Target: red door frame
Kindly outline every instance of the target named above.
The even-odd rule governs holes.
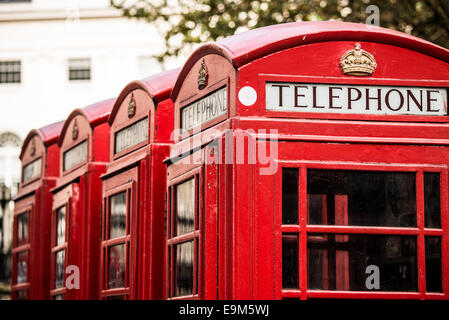
[[[137,253],[139,249],[138,232],[139,225],[138,208],[138,203],[139,167],[136,166],[115,176],[109,177],[104,184],[103,199],[102,230],[101,257],[101,271],[100,282],[101,298],[105,299],[116,296],[124,296],[124,299],[139,299],[138,292],[139,287],[138,274],[139,265],[137,261],[138,257]],[[126,224],[126,235],[119,238],[109,239],[109,234],[110,200],[111,196],[121,193],[126,192],[127,213]],[[125,244],[125,286],[122,288],[116,288],[108,289],[108,248],[120,244]],[[143,273],[140,277],[146,277]]]
[[[219,182],[219,175],[222,171],[218,160],[220,155],[217,141],[216,142],[208,145],[183,159],[168,166],[168,175],[173,177],[167,181],[167,234],[166,267],[167,276],[165,293],[167,299],[174,300],[194,299],[213,300],[224,294],[224,288],[220,290],[220,283],[225,283],[223,274],[226,250],[219,250],[222,240],[223,233],[221,231],[224,226],[220,226],[220,222],[223,219],[219,213],[223,205],[220,195]],[[179,296],[174,296],[175,280],[172,276],[175,267],[174,254],[174,249],[177,244],[184,243],[192,238],[194,243],[193,295]],[[175,191],[176,186],[193,178],[195,182],[195,226],[194,231],[185,235],[176,236],[174,232],[176,213]]]
[[[302,299],[313,298],[370,298],[393,299],[449,299],[449,266],[448,262],[449,248],[447,241],[449,236],[448,223],[448,172],[447,165],[403,164],[378,164],[350,163],[343,161],[292,161],[279,161],[279,169],[275,178],[275,193],[281,195],[282,177],[281,167],[290,168],[299,168],[299,225],[282,225],[282,197],[277,197],[276,202],[276,234],[289,233],[299,233],[299,290],[285,290],[281,289],[282,277],[282,254],[282,245],[281,236],[276,238],[276,280],[276,298],[298,298]],[[418,281],[418,292],[363,292],[312,290],[307,290],[307,235],[309,233],[358,234],[380,234],[417,235]],[[323,225],[319,226],[306,224],[307,206],[307,174],[306,169],[318,169],[363,170],[416,172],[417,212],[417,228],[343,226]],[[423,172],[440,172],[441,190],[441,229],[424,228],[424,213]],[[442,293],[426,292],[425,277],[426,277],[425,268],[424,236],[440,236],[442,240]]]

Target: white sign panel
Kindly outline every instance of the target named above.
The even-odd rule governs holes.
[[[115,147],[114,154],[119,153],[129,148],[145,141],[148,139],[148,118],[145,118],[121,130],[115,134]]]
[[[373,86],[326,84],[292,83],[281,82],[266,82],[266,109],[273,111],[300,112],[333,113],[386,115],[413,115],[436,116],[447,115],[447,108],[448,94],[446,88],[388,86]]]
[[[41,175],[41,165],[42,163],[41,158],[39,158],[28,164],[23,167],[22,178],[22,182],[25,182],[30,180]]]
[[[87,139],[79,144],[65,152],[64,151],[63,160],[63,166],[64,172],[83,162],[87,160]]]
[[[181,109],[181,130],[187,131],[199,126],[227,113],[227,87],[220,88],[222,89],[217,90],[195,102],[190,104],[186,106]]]

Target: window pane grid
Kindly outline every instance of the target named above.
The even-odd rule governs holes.
[[[131,194],[130,189],[125,189],[106,197],[105,213],[105,228],[103,236],[102,249],[103,247],[102,255],[104,269],[103,271],[102,298],[109,300],[129,300],[129,282],[130,244],[131,240],[130,227]]]
[[[384,292],[389,292],[405,298],[410,297],[436,296],[442,292],[442,268],[441,261],[443,253],[439,242],[443,233],[439,220],[440,208],[441,204],[433,204],[428,198],[440,198],[439,172],[425,173],[432,170],[415,170],[416,189],[414,191],[417,197],[414,201],[416,221],[416,227],[376,226],[357,226],[347,225],[347,222],[342,225],[326,225],[327,217],[313,225],[302,223],[302,218],[310,219],[308,210],[310,196],[306,190],[307,180],[306,172],[311,170],[305,167],[295,168],[289,167],[288,171],[300,170],[301,174],[296,178],[300,187],[296,190],[299,210],[298,214],[300,222],[292,224],[285,219],[285,209],[282,210],[282,218],[281,231],[284,239],[286,236],[299,238],[299,277],[303,279],[309,283],[310,274],[304,268],[303,264],[308,264],[308,245],[308,240],[312,233],[325,233],[327,237],[344,239],[348,241],[349,237],[383,237],[390,240],[390,251],[394,252],[395,241],[407,239],[415,244],[412,251],[412,265],[416,269],[414,279],[416,288],[411,284],[412,291],[408,288],[394,291],[390,289],[371,291],[366,291],[366,297]],[[328,287],[318,290],[304,286],[304,280],[300,282],[299,288],[288,287],[284,285],[284,274],[283,276],[282,297],[286,298],[329,297],[351,297],[354,292],[344,290],[349,284],[343,275],[338,284],[340,291],[329,291]],[[348,256],[337,249],[337,258],[344,264],[348,264]],[[430,271],[425,268],[430,266],[438,275],[430,277]],[[431,211],[433,221],[438,223],[428,223],[429,217],[427,211]],[[432,284],[426,283],[426,275],[432,279]],[[438,185],[434,187],[429,181],[433,182],[438,181]],[[285,182],[283,180],[282,190],[284,195]],[[343,269],[336,273],[343,274]],[[286,201],[282,199],[282,206]],[[349,201],[344,199],[343,203]],[[428,191],[424,193],[426,187]],[[315,236],[315,241],[319,240]],[[282,246],[284,250],[284,241]]]
[[[69,62],[69,80],[90,80],[91,78],[91,63],[90,59],[70,59]]]
[[[52,271],[53,269],[52,278],[51,289],[50,293],[53,298],[57,297],[62,299],[66,296],[62,293],[65,293],[65,268],[67,264],[67,223],[68,219],[67,214],[67,203],[53,211],[52,241],[52,246],[51,250],[52,258]]]
[[[20,83],[21,81],[21,62],[19,61],[0,61],[0,83]]]
[[[199,263],[201,236],[200,237],[201,223],[199,209],[199,175],[195,176],[185,181],[173,186],[169,187],[171,199],[169,199],[171,211],[168,215],[170,217],[168,226],[169,236],[167,240],[168,264],[168,295],[169,299],[177,299],[185,297],[193,298],[198,296],[199,292]]]

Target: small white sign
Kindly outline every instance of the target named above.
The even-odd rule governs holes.
[[[279,82],[266,82],[266,109],[273,111],[300,112],[331,113],[362,114],[391,115],[415,115],[436,116],[447,115],[447,88],[423,87],[381,86],[373,86],[326,84],[294,83]]]
[[[22,183],[30,180],[41,175],[41,165],[42,163],[41,158],[39,158],[28,164],[23,167],[22,179]]]
[[[63,166],[64,172],[83,162],[87,160],[87,141],[85,140],[79,144],[65,152],[64,151],[63,160]]]
[[[136,145],[145,141],[148,139],[148,119],[147,117],[121,130],[115,134],[115,142],[114,155],[121,152]]]
[[[239,100],[242,104],[246,106],[250,106],[254,104],[257,100],[257,93],[254,88],[253,88],[249,86],[243,86],[239,91],[238,96]]]
[[[186,106],[181,109],[181,130],[187,131],[210,121],[223,115],[227,113],[227,87],[225,86],[196,101]]]

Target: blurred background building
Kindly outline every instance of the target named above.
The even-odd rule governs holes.
[[[20,163],[18,157],[22,141],[31,129],[41,127],[53,122],[65,119],[72,110],[108,98],[116,96],[129,81],[142,78],[160,71],[163,67],[152,55],[164,53],[164,43],[162,37],[152,25],[145,22],[123,17],[121,12],[110,7],[109,0],[0,0],[0,200],[0,299],[9,286],[11,237],[13,204],[11,200],[15,195],[20,177]]]

